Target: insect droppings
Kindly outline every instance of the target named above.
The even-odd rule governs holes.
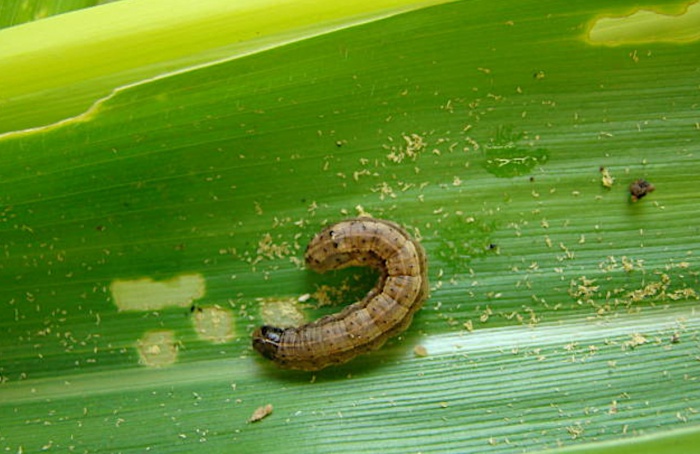
[[[655,186],[649,182],[644,179],[638,179],[630,184],[629,190],[632,202],[636,202],[655,190]]]
[[[273,410],[273,406],[270,404],[265,404],[267,405],[256,408],[251,416],[248,420],[248,422],[253,423],[260,421],[265,418],[271,414]]]

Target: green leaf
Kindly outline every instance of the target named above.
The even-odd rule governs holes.
[[[302,2],[210,2],[194,9],[189,2],[140,2],[125,0],[0,30],[3,135],[0,139],[0,324],[5,335],[0,337],[0,441],[5,451],[177,452],[207,449],[217,452],[518,452],[526,451],[686,453],[698,440],[698,209],[694,176],[698,174],[698,42],[686,32],[698,24],[693,7],[659,4],[640,26],[629,2],[521,2],[495,7],[493,2],[467,1],[431,6],[410,2],[353,2],[347,9]],[[303,250],[311,237],[328,223],[365,213],[399,222],[422,240],[430,262],[431,296],[406,332],[380,350],[339,367],[314,373],[279,371],[251,350],[250,332],[280,312],[310,320],[335,311],[371,287],[374,276],[359,269],[318,276],[302,267]],[[633,203],[628,186],[641,178],[656,189]],[[256,408],[272,404],[272,413],[257,423],[247,422]],[[661,33],[673,19],[684,21],[676,37]],[[653,38],[640,42],[637,27]],[[334,306],[317,298],[330,292]],[[427,356],[413,354],[415,346],[425,347]]]
[[[145,1],[122,1],[80,11],[76,14],[65,14],[6,30],[0,36],[0,84],[3,88],[2,132],[40,127],[74,117],[72,121],[89,119],[107,99],[135,84],[148,83],[153,78],[168,77],[180,71],[189,71],[219,62],[238,58],[306,38],[449,0],[405,0],[355,1],[340,6],[333,3],[292,0],[239,1],[217,0],[194,3],[188,0],[152,0]],[[34,15],[46,15],[44,8],[35,5]]]

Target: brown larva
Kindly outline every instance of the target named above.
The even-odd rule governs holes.
[[[420,244],[413,240],[403,228],[390,221],[368,218],[359,218],[344,221],[328,227],[314,237],[307,247],[305,258],[307,266],[319,272],[355,266],[371,266],[382,273],[375,287],[360,301],[345,308],[339,313],[323,317],[313,322],[297,327],[285,328],[262,326],[253,332],[253,348],[282,368],[306,370],[318,370],[331,365],[344,363],[363,353],[379,348],[391,337],[406,329],[411,322],[413,315],[421,306],[428,294],[427,265],[424,251]]]

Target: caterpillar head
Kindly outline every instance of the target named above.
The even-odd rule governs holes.
[[[270,360],[275,360],[277,356],[284,329],[266,325],[256,329],[252,337],[252,342],[253,348],[257,351],[264,357]]]

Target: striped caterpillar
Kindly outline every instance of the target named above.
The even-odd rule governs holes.
[[[339,312],[298,327],[283,328],[264,325],[256,329],[253,335],[252,345],[262,356],[272,361],[282,368],[305,370],[319,370],[331,365],[342,364],[361,354],[379,348],[390,338],[405,330],[411,322],[414,315],[428,295],[427,264],[424,251],[420,244],[413,240],[403,228],[390,221],[368,218],[359,218],[342,221],[323,230],[313,238],[306,249],[305,260],[308,267],[322,273],[327,271],[354,266],[367,266],[379,269],[381,276],[377,283],[362,300],[351,305]]]

